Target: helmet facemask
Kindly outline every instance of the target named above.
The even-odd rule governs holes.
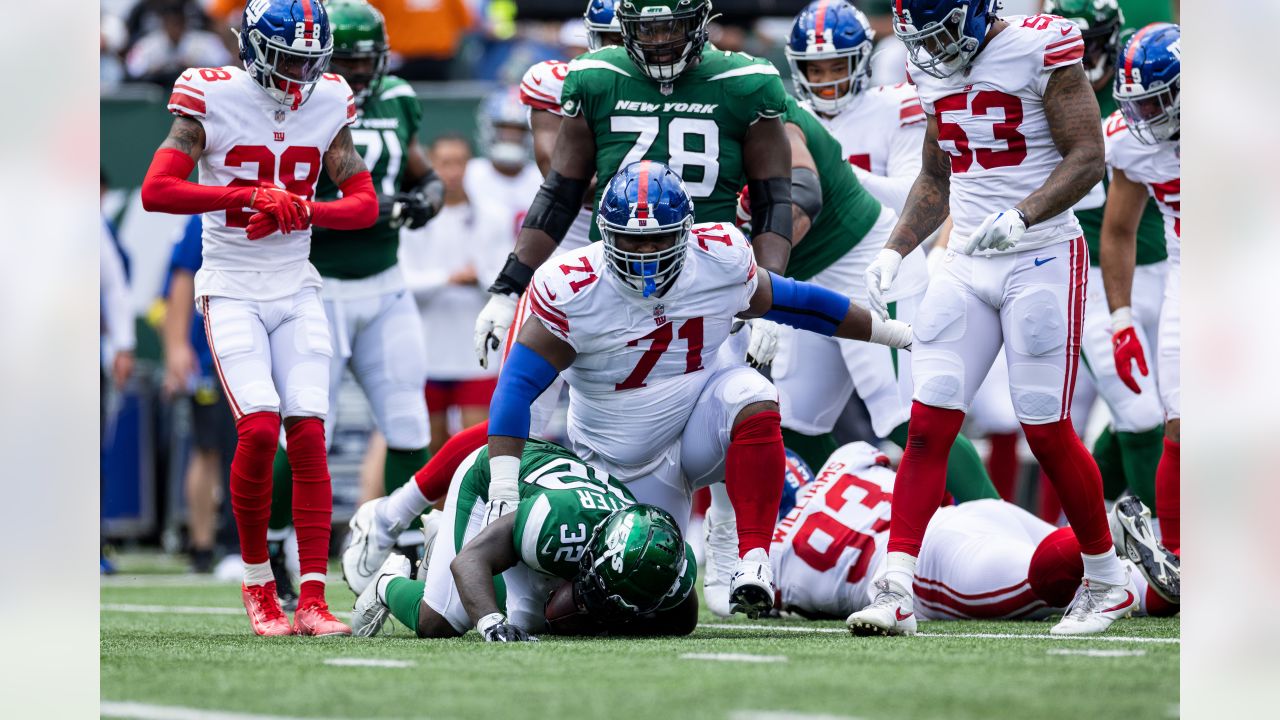
[[[666,291],[679,275],[685,261],[688,239],[694,220],[690,215],[677,226],[658,226],[654,220],[648,220],[654,227],[643,227],[644,219],[632,219],[627,226],[618,226],[608,223],[603,216],[598,216],[597,223],[604,242],[604,254],[611,270],[624,286],[646,298]],[[638,246],[657,246],[657,250],[642,252],[629,249]]]
[[[595,527],[579,561],[579,571],[574,580],[575,603],[586,608],[589,614],[602,620],[625,620],[656,611],[666,599],[678,590],[680,578],[685,574],[687,561],[680,532],[668,514],[653,507],[649,507],[667,516],[671,531],[680,544],[679,555],[674,567],[664,567],[662,573],[675,572],[669,588],[656,588],[642,581],[655,579],[649,574],[654,568],[652,559],[655,552],[662,555],[660,533],[651,523],[639,556],[626,557],[637,547],[628,547],[633,528],[644,506],[633,505],[615,510]]]
[[[1118,21],[1082,31],[1085,46],[1083,64],[1088,79],[1095,89],[1100,89],[1109,78],[1110,73],[1115,69],[1116,47],[1119,36],[1120,26]]]
[[[965,68],[981,46],[981,39],[966,35],[964,30],[969,20],[970,3],[955,8],[941,21],[927,25],[924,29],[918,30],[898,18],[894,27],[896,35],[906,46],[911,63],[925,73],[938,78],[947,78]]]
[[[315,85],[328,68],[333,52],[332,41],[321,47],[316,40],[299,37],[290,44],[279,38],[268,38],[255,27],[244,34],[239,34],[246,69],[264,90],[279,103],[296,110],[310,97]]]
[[[1118,83],[1114,96],[1131,133],[1143,144],[1152,145],[1179,138],[1180,129],[1180,74],[1170,82],[1148,90],[1143,89],[1139,83]]]
[[[872,50],[870,40],[857,47],[833,52],[823,56],[809,55],[802,57],[788,49],[787,54],[796,93],[803,100],[807,100],[817,112],[827,115],[835,115],[852,103],[869,83],[871,71],[870,61]],[[817,82],[808,79],[809,63],[838,58],[843,61],[845,72],[836,79]]]
[[[710,16],[710,2],[701,3],[696,0],[678,0],[675,11],[663,6],[647,6],[638,11],[633,8],[625,14],[618,12],[624,46],[632,60],[647,77],[660,82],[671,82],[695,64],[707,40],[706,26]],[[618,5],[619,12],[628,3]]]

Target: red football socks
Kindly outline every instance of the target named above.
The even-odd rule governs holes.
[[[1103,498],[1101,476],[1094,459],[1077,436],[1069,418],[1041,425],[1022,424],[1024,432],[1031,449],[1055,488],[1067,520],[1079,541],[1083,552],[1090,555],[1114,553],[1114,546],[1108,524]]]
[[[726,455],[725,481],[726,490],[737,519],[739,553],[740,557],[753,549],[760,548],[767,551],[776,522],[782,494],[782,479],[785,469],[785,453],[780,424],[780,412],[766,411],[755,414],[743,421],[732,431],[731,442]]]
[[[327,464],[323,421],[317,417],[301,417],[288,424],[286,429],[287,453],[293,476],[293,522],[297,536],[300,567],[303,578],[299,603],[304,604],[314,596],[323,599],[324,588],[323,577],[327,570],[327,560],[331,529],[332,509],[332,489]],[[320,574],[320,579],[308,580],[307,575]]]
[[[1038,474],[1039,493],[1037,514],[1040,519],[1052,525],[1058,525],[1062,510],[1062,506],[1056,491],[1046,472],[1041,468]]]
[[[1156,514],[1159,520],[1161,533],[1161,542],[1167,549],[1180,554],[1180,442],[1176,442],[1166,437],[1164,441],[1164,450],[1156,470]]]
[[[912,406],[906,449],[898,470],[892,507],[890,535],[887,551],[918,555],[927,524],[939,506],[946,491],[946,472],[949,453],[965,417],[965,413],[959,410],[938,408],[915,401]]]
[[[990,447],[986,465],[991,479],[1002,499],[1012,503],[1015,499],[1018,475],[1018,458],[1017,454],[1018,434],[1014,433],[994,433],[987,435]]]
[[[422,495],[433,505],[446,498],[453,477],[463,460],[478,448],[487,444],[488,425],[486,421],[465,429],[449,438],[444,444],[413,477]]]
[[[231,503],[238,531],[243,563],[248,564],[266,563],[268,559],[267,530],[270,514],[272,478],[272,465],[279,434],[280,416],[273,412],[255,412],[240,418],[237,424],[238,441],[231,465],[230,478]]]

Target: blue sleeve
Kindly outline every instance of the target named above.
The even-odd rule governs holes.
[[[183,269],[193,273],[200,269],[202,262],[202,229],[201,216],[197,215],[191,218],[185,227],[183,236],[175,245],[171,256],[170,267],[170,273],[175,269]]]
[[[797,281],[769,272],[772,283],[772,307],[763,317],[769,320],[826,336],[832,336],[847,314],[852,301],[846,296],[811,283]]]
[[[504,362],[490,405],[489,435],[528,438],[531,420],[530,405],[558,377],[558,372],[548,361],[535,351],[519,343],[515,343]]]

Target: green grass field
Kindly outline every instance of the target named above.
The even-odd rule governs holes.
[[[126,574],[104,579],[101,594],[101,692],[103,717],[248,719],[299,718],[716,718],[733,720],[963,718],[1074,718],[1099,712],[1128,719],[1178,717],[1179,620],[1131,619],[1117,623],[1107,637],[1071,640],[1049,639],[1049,622],[922,622],[916,638],[852,638],[836,622],[720,620],[704,612],[703,624],[692,637],[674,640],[550,639],[527,645],[485,645],[474,633],[457,640],[421,641],[391,620],[378,638],[254,638],[239,602],[238,586],[178,575]],[[348,609],[353,597],[337,578],[331,580],[330,599],[335,611]]]

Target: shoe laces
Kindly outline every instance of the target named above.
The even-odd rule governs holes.
[[[1081,621],[1099,609],[1103,600],[1110,591],[1110,586],[1090,581],[1086,579],[1078,590],[1064,617],[1066,619]]]
[[[878,591],[871,605],[874,608],[881,608],[895,606],[906,597],[905,593],[901,592],[893,587],[887,578],[881,578],[872,584]]]
[[[260,613],[263,620],[287,619],[279,603],[273,583],[261,585],[247,586],[248,593],[254,598],[255,607]]]

